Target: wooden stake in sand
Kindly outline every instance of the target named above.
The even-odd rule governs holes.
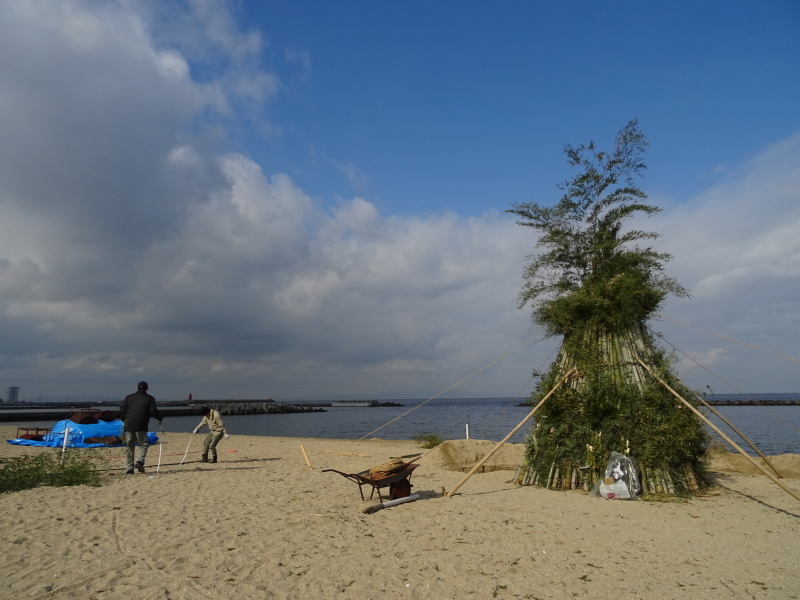
[[[343,456],[358,457],[370,457],[370,455],[361,454],[345,452],[337,451],[318,450],[315,452],[322,454],[326,454]]]
[[[300,446],[301,450],[309,469],[313,469],[303,445],[301,444]]]
[[[565,381],[575,373],[576,369],[573,368],[564,375],[563,377],[533,409],[528,414],[515,428],[488,453],[483,457],[451,491],[447,493],[447,497],[451,498],[458,489],[495,453],[529,420],[544,403]]]
[[[782,482],[770,473],[750,456],[723,432],[686,400],[682,397],[662,379],[651,370],[638,356],[636,359],[641,366],[679,400],[686,406],[707,425],[719,435],[732,447],[736,450],[755,467],[785,491],[800,502],[800,495],[789,488]]]

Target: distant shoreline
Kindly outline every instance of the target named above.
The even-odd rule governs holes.
[[[224,415],[237,415],[287,413],[323,412],[330,407],[365,407],[399,407],[404,405],[396,402],[361,401],[301,402],[275,402],[271,400],[198,400],[194,401],[170,401],[158,402],[159,411],[166,417],[201,415],[201,406],[209,405],[218,410]],[[85,402],[68,403],[64,402],[21,403],[12,406],[0,405],[0,422],[30,422],[60,420],[66,418],[77,412],[105,411],[118,415],[119,402],[103,402],[99,403]],[[724,400],[706,399],[707,404],[718,407],[760,406],[800,406],[800,398],[796,399],[760,399]],[[527,406],[524,402],[518,406]]]
[[[196,416],[202,414],[202,407],[209,406],[219,411],[223,416],[238,415],[275,414],[325,412],[325,408],[336,407],[400,407],[404,405],[392,402],[364,401],[345,401],[321,403],[289,403],[275,402],[271,400],[166,401],[157,403],[161,415],[165,417],[184,416]],[[110,414],[114,418],[119,418],[119,403],[91,403],[87,402],[71,403],[48,402],[20,404],[9,406],[0,406],[0,422],[19,421],[49,421],[68,418],[77,413],[89,414],[101,412]]]
[[[713,406],[800,406],[800,399],[796,400],[746,400],[724,401],[706,400],[706,403]]]

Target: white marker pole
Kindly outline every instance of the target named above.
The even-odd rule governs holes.
[[[68,439],[70,431],[70,429],[69,428],[65,428],[64,433],[64,438],[62,446],[61,461],[63,462],[64,457],[65,453],[68,443]]]

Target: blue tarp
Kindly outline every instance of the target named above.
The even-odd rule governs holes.
[[[119,419],[112,421],[100,421],[95,424],[80,424],[68,419],[57,422],[50,433],[45,434],[42,441],[22,439],[6,440],[10,444],[31,446],[50,447],[63,447],[65,429],[70,429],[67,447],[77,448],[108,447],[109,444],[85,443],[86,438],[110,437],[123,438],[123,422]],[[158,443],[158,436],[153,432],[148,432],[148,440],[150,444]],[[124,444],[113,444],[118,447]]]

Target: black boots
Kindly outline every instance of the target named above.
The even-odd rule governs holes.
[[[208,463],[208,455],[209,454],[205,453],[203,455],[202,453],[201,462],[204,463]]]
[[[212,457],[210,461],[209,460],[208,455],[209,454],[205,453],[203,455],[202,453],[201,461],[199,462],[206,463],[210,462],[213,463],[217,463],[217,455],[212,453]]]

